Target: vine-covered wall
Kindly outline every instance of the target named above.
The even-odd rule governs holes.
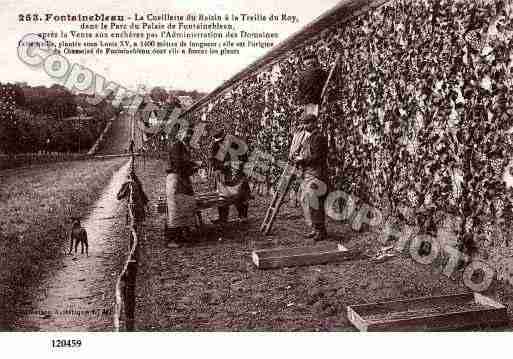
[[[513,35],[513,7],[511,1],[423,0],[400,0],[387,3],[346,23],[330,27],[275,64],[236,84],[226,92],[186,116],[191,122],[205,121],[212,127],[221,128],[246,140],[252,149],[258,148],[281,160],[286,158],[293,130],[299,118],[301,111],[295,100],[298,76],[302,69],[301,57],[310,52],[317,53],[324,69],[329,70],[338,52],[342,56],[327,93],[327,100],[320,113],[321,124],[330,141],[329,165],[331,185],[357,196],[360,200],[421,226],[427,233],[443,219],[445,213],[451,213],[462,218],[456,232],[461,239],[466,232],[472,233],[484,243],[497,240],[490,237],[490,228],[498,224],[505,230],[511,226],[512,194],[503,181],[503,175],[513,153],[509,130],[513,125],[513,56],[511,52]],[[275,184],[281,170],[275,166],[268,177]],[[411,214],[427,210],[428,218],[419,223],[419,217]]]

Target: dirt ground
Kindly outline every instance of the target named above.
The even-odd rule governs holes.
[[[416,263],[405,253],[381,263],[374,262],[363,256],[351,261],[335,264],[266,270],[257,269],[252,263],[251,254],[254,249],[297,246],[312,244],[303,238],[305,228],[300,210],[291,204],[283,207],[269,236],[263,236],[258,230],[271,198],[255,196],[250,208],[250,222],[244,225],[233,223],[221,230],[208,225],[205,234],[179,249],[168,249],[163,234],[164,217],[154,209],[146,224],[146,237],[141,246],[141,258],[138,271],[136,324],[138,330],[203,331],[350,331],[355,330],[346,317],[346,305],[434,295],[442,295],[468,292],[460,279],[449,279],[440,273],[440,268]],[[345,224],[330,222],[328,228],[330,238],[353,250],[367,254],[376,252],[380,247],[375,233],[356,233]],[[162,164],[153,159],[138,169],[145,190],[153,203],[164,194],[164,170]],[[216,212],[210,209],[203,215],[206,222],[217,217]],[[511,304],[511,295],[501,297],[504,304]],[[235,217],[235,209],[231,209],[231,218]]]

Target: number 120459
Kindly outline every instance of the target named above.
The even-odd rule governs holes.
[[[79,339],[54,339],[56,340],[52,340],[52,347],[55,348],[78,348],[82,346],[82,341]]]

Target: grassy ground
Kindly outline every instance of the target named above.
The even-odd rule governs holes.
[[[257,196],[250,207],[250,223],[246,225],[233,225],[220,231],[212,228],[206,235],[179,249],[167,249],[163,235],[163,216],[153,212],[146,225],[147,238],[143,243],[138,277],[137,326],[140,330],[188,330],[211,331],[293,330],[310,331],[354,330],[346,316],[346,305],[423,296],[451,294],[468,291],[459,279],[449,279],[440,273],[440,268],[418,264],[405,253],[381,263],[373,262],[364,257],[343,263],[272,270],[259,270],[254,267],[250,255],[253,249],[298,246],[309,244],[302,236],[305,229],[300,209],[293,206],[282,207],[271,236],[260,235],[259,227],[271,198]],[[333,222],[328,225],[329,236],[349,248],[369,254],[375,253],[380,247],[376,233],[355,233],[347,225]],[[144,171],[140,167],[141,180],[152,202],[164,194],[164,174],[162,165],[155,161],[149,161]],[[205,215],[214,220],[217,215],[213,210]],[[504,302],[511,305],[511,295]]]
[[[8,329],[14,318],[17,308],[31,301],[30,289],[32,285],[40,281],[56,267],[67,246],[66,232],[69,226],[69,208],[75,214],[83,216],[87,213],[88,207],[94,203],[112,175],[127,159],[114,159],[105,161],[67,162],[34,166],[21,169],[8,170],[0,172],[0,289],[2,295],[0,299],[0,329]]]

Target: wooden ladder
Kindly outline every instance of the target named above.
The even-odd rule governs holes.
[[[270,206],[267,211],[265,217],[261,226],[260,230],[263,234],[267,235],[270,231],[276,216],[284,200],[286,195],[289,191],[293,176],[294,176],[297,170],[296,167],[289,163],[285,168],[280,178],[277,189],[274,194],[273,199]]]

